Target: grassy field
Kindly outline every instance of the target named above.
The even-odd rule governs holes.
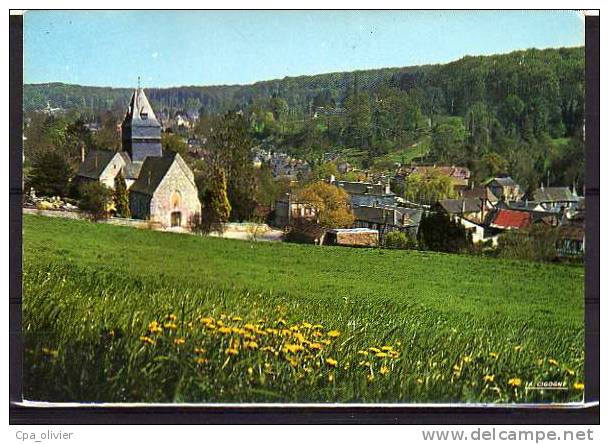
[[[250,242],[165,233],[77,221],[25,215],[24,220],[24,318],[25,347],[24,392],[27,399],[62,401],[223,402],[536,402],[581,400],[583,385],[583,267],[520,262],[433,253]],[[545,381],[563,382],[568,390],[538,391],[526,387]]]

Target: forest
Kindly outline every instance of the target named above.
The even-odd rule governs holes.
[[[574,186],[581,192],[584,186],[584,48],[530,49],[492,56],[469,56],[444,64],[335,73],[270,80],[247,85],[193,86],[160,89],[145,88],[157,115],[171,116],[179,112],[199,115],[189,137],[207,138],[226,112],[236,111],[247,127],[242,145],[259,147],[307,160],[316,169],[329,159],[339,159],[364,170],[391,171],[397,164],[418,163],[456,164],[470,167],[476,183],[496,175],[509,174],[529,191],[543,184]],[[26,117],[26,162],[33,152],[63,143],[75,158],[80,144],[116,150],[119,144],[114,128],[121,119],[132,91],[128,88],[106,88],[53,83],[24,86],[24,109]],[[101,122],[101,130],[92,137],[81,130],[84,122]],[[61,116],[46,116],[40,113],[47,105],[64,109]]]

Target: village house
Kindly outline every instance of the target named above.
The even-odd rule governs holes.
[[[92,150],[83,157],[77,176],[78,181],[97,181],[110,188],[114,188],[116,179],[120,173],[125,179],[129,195],[130,208],[133,217],[160,223],[163,227],[191,227],[201,215],[201,207],[193,173],[178,153],[168,152],[164,153],[161,142],[161,127],[143,90],[139,86],[133,94],[126,114],[121,126],[122,152]]]
[[[438,201],[434,208],[435,211],[441,211],[452,217],[456,216],[465,219],[475,222],[481,222],[485,219],[486,210],[482,200],[478,198],[461,198],[459,199],[446,199]]]
[[[544,187],[542,183],[540,188],[534,191],[533,196],[533,200],[538,203],[541,207],[547,211],[559,211],[562,209],[568,209],[576,206],[579,201],[579,198],[576,193],[571,191],[568,187]]]
[[[310,204],[298,201],[291,193],[285,193],[287,194],[275,201],[275,225],[278,227],[283,227],[304,221],[312,222],[317,221],[317,211],[315,207]]]
[[[353,213],[355,217],[354,227],[359,228],[366,228],[376,230],[379,234],[382,241],[387,233],[397,231],[407,233],[411,238],[416,239],[423,211],[424,210],[399,207],[385,206],[366,206],[362,205],[353,207]]]
[[[496,196],[499,200],[512,201],[521,200],[524,194],[519,184],[516,183],[510,176],[506,177],[498,177],[491,180],[485,186],[489,188],[493,195]]]
[[[533,222],[532,214],[528,212],[505,209],[498,209],[489,215],[488,224],[489,227],[501,230],[517,230],[529,227]]]
[[[336,180],[334,176],[330,176],[329,183],[334,185],[344,190],[349,196],[352,207],[361,206],[394,206],[396,203],[396,194],[391,191],[389,182],[384,183],[354,182]]]

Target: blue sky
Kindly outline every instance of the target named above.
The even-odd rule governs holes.
[[[241,84],[283,77],[351,70],[448,62],[469,55],[504,53],[515,49],[578,46],[584,44],[584,25],[582,17],[577,12],[541,11],[482,11],[476,12],[380,11],[65,11],[29,11],[24,17],[24,83],[37,83],[57,81],[87,85],[133,87],[141,75],[143,87],[161,87],[187,85]]]

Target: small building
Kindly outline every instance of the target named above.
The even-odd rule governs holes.
[[[509,177],[499,177],[495,178],[490,181],[486,185],[495,196],[500,200],[510,201],[521,200],[524,194],[519,184],[516,183],[512,178],[508,176]]]
[[[544,209],[549,211],[554,210],[567,209],[576,207],[579,202],[579,197],[567,187],[543,187],[543,184],[540,188],[534,191],[533,196],[534,201],[538,202]]]
[[[361,206],[370,206],[379,205],[392,206],[396,204],[396,194],[391,191],[389,183],[354,182],[337,180],[332,176],[328,182],[342,189],[349,195],[352,207]]]
[[[379,232],[376,230],[364,228],[353,228],[349,229],[331,229],[327,230],[323,243],[325,245],[335,245],[357,247],[375,247],[379,245]]]
[[[480,222],[484,220],[485,210],[481,200],[477,198],[463,198],[459,199],[446,199],[438,201],[435,207],[435,210],[443,211],[451,217],[456,216],[470,220]]]
[[[503,209],[498,209],[489,215],[489,227],[504,230],[517,230],[529,227],[533,222],[532,214],[528,212]]]
[[[414,173],[423,175],[424,176],[428,176],[434,174],[438,174],[449,177],[451,179],[454,189],[458,191],[467,189],[469,187],[471,175],[471,171],[466,167],[453,165],[449,166],[423,165],[416,165],[418,166],[402,167],[398,173],[398,180],[402,180],[410,175]]]
[[[292,194],[288,193],[285,196],[275,201],[275,225],[278,227],[283,227],[294,224],[301,221],[306,221],[313,222],[317,221],[317,209],[310,204],[296,200]]]
[[[558,228],[559,232],[559,239],[557,245],[558,254],[563,257],[580,257],[584,255],[585,251],[585,234],[584,225],[579,223],[568,223],[562,225]]]
[[[424,210],[399,207],[385,206],[366,206],[362,205],[353,207],[353,213],[355,217],[354,227],[372,229],[377,231],[382,240],[388,232],[398,231],[406,233],[413,238],[417,237],[419,227],[423,212]]]

